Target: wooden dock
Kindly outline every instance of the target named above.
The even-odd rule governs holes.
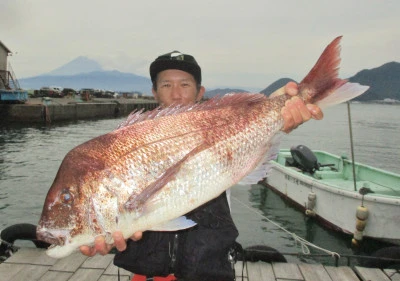
[[[47,256],[43,249],[29,248],[22,248],[10,258],[0,265],[0,281],[26,281],[24,280],[50,281],[54,280],[61,281],[118,281],[118,268],[113,265],[113,255],[87,257],[79,253],[73,254],[63,259],[53,259]],[[314,264],[275,263],[271,264],[262,262],[250,263],[251,262],[244,263],[240,261],[235,265],[237,281],[323,281],[400,281],[400,271],[392,269],[387,269],[383,270],[359,267],[352,268],[343,266],[337,267]],[[120,268],[120,281],[127,281],[131,280],[133,274]]]
[[[400,281],[400,271],[392,269],[379,270],[381,269],[358,267],[352,268],[345,266],[334,267],[332,266],[324,266],[320,264],[308,264],[302,263],[298,264],[288,263],[274,263],[270,264],[262,262],[250,263],[249,262],[245,264],[244,276],[243,280],[250,281],[322,281]],[[235,267],[237,277],[237,281],[242,280],[242,262],[238,262]]]

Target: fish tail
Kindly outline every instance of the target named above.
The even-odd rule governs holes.
[[[339,36],[332,41],[325,49],[316,63],[309,73],[299,84],[299,93],[303,98],[306,103],[311,103],[316,104],[320,107],[323,108],[344,102],[352,99],[364,93],[369,87],[361,85],[357,83],[351,83],[344,79],[340,79],[338,76],[340,61],[341,61],[340,54],[341,46],[340,48],[340,43],[342,36]]]

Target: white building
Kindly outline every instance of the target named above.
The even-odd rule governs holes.
[[[5,89],[8,84],[9,76],[8,78],[9,73],[7,68],[8,62],[7,60],[8,56],[11,52],[0,40],[0,89]]]

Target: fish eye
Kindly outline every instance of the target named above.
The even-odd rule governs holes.
[[[63,202],[65,204],[71,204],[73,201],[73,196],[68,189],[63,189],[62,194],[61,192],[60,198],[61,202]]]

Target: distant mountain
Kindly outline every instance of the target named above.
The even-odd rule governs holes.
[[[149,78],[129,73],[125,73],[117,71],[104,71],[99,63],[85,57],[78,57],[72,61],[54,70],[47,74],[28,78],[19,79],[20,86],[25,89],[39,89],[44,86],[56,86],[72,88],[78,90],[82,88],[91,88],[118,91],[137,91],[151,96],[151,82]],[[400,100],[400,63],[396,62],[390,62],[374,69],[362,70],[348,80],[352,82],[357,82],[361,84],[370,86],[370,88],[366,93],[355,99],[359,101],[366,101],[390,99]],[[273,83],[260,92],[268,96],[277,89],[294,80],[287,78],[282,78]],[[205,97],[209,98],[218,95],[222,95],[233,92],[248,92],[241,89],[225,88],[227,89],[216,89],[205,92]]]
[[[204,96],[207,98],[211,98],[218,95],[218,96],[222,96],[228,93],[242,93],[247,92],[247,91],[239,89],[233,89],[227,88],[223,89],[217,88],[219,89],[214,89],[206,92]]]
[[[43,75],[27,78],[19,79],[19,82],[22,88],[27,89],[39,89],[45,86],[58,86],[66,88],[72,88],[78,90],[84,88],[90,88],[117,91],[126,91],[130,92],[135,91],[140,92],[144,94],[151,95],[151,80],[148,78],[130,73],[125,73],[113,70],[115,71],[97,71],[72,75]]]
[[[282,87],[288,83],[288,82],[292,81],[297,82],[292,79],[286,78],[281,78],[260,92],[268,96],[274,92],[276,90]],[[219,89],[215,89],[205,92],[205,97],[209,98],[213,97],[217,95],[221,96],[228,93],[243,93],[248,92],[248,91],[240,89],[233,89],[229,88],[221,89],[217,88]]]
[[[98,71],[103,71],[103,69],[101,65],[97,62],[93,60],[83,56],[80,56],[68,63],[46,74],[47,75],[57,75],[61,76],[66,75],[73,75],[77,74],[93,72]]]
[[[131,73],[127,73],[116,71],[105,71],[99,63],[86,57],[80,56],[68,63],[48,73],[41,75],[27,78],[23,78],[18,80],[21,87],[25,89],[39,89],[46,86],[57,86],[67,88],[72,88],[78,90],[84,88],[88,88],[101,89],[115,91],[136,91],[144,94],[151,95],[151,80],[146,77],[136,75]]]
[[[391,62],[383,65],[379,67],[367,70],[363,70],[359,72],[348,80],[351,82],[356,82],[361,84],[370,86],[367,92],[360,96],[354,99],[360,101],[371,101],[376,100],[391,99],[400,100],[400,63],[396,62]]]
[[[227,88],[223,89],[217,88],[219,89],[215,89],[205,92],[205,97],[209,98],[213,97],[217,95],[221,96],[228,93],[244,93],[248,92],[248,91],[240,89],[235,89]],[[294,81],[294,80],[287,78],[282,78],[273,83],[269,86],[260,92],[268,96],[276,90],[287,84],[290,81]]]
[[[274,92],[278,89],[282,87],[288,83],[289,82],[293,81],[297,83],[297,82],[292,79],[288,78],[281,78],[273,83],[269,86],[260,92],[268,96]]]
[[[355,82],[364,85],[370,86],[370,89],[360,96],[354,99],[357,101],[380,101],[387,99],[400,100],[400,63],[396,62],[390,62],[379,67],[367,70],[363,70],[348,79],[351,82]],[[260,92],[268,96],[276,90],[283,86],[287,83],[294,80],[287,78],[281,78]]]

